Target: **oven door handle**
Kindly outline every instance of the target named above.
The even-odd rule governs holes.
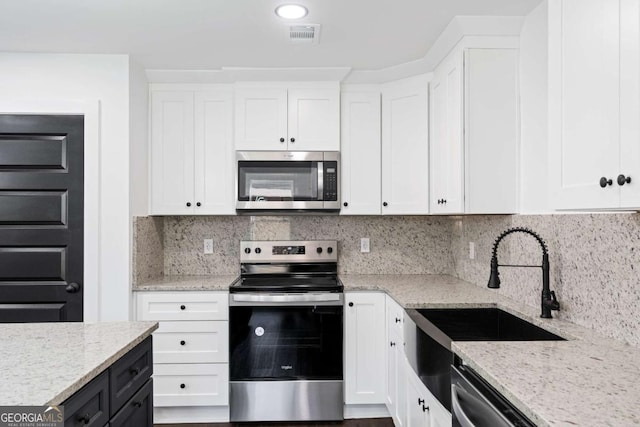
[[[321,303],[325,305],[342,305],[343,298],[341,293],[312,293],[286,294],[258,294],[241,293],[237,294],[231,294],[231,304],[236,303],[251,303],[280,304],[299,303],[308,305],[312,305],[317,303]]]

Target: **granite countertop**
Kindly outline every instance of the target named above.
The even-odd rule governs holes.
[[[640,424],[640,386],[640,349],[600,335],[589,329],[558,319],[541,319],[539,309],[516,302],[495,292],[447,275],[348,275],[339,275],[346,291],[384,291],[405,308],[465,308],[498,307],[567,339],[567,341],[539,342],[453,342],[452,349],[471,367],[479,373],[528,417],[540,426],[568,426],[583,425],[616,426]],[[165,278],[136,286],[133,290],[164,291],[187,290],[226,290],[237,276],[184,276]]]
[[[157,327],[157,322],[118,322],[84,323],[57,323],[0,324],[0,371],[2,375],[0,386],[0,406],[19,405],[58,405],[89,382],[126,353],[149,336]]]
[[[132,291],[217,291],[228,290],[229,286],[238,278],[238,275],[186,275],[184,276],[166,276],[139,284],[133,284]]]

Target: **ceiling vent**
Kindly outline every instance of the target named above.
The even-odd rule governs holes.
[[[289,25],[288,30],[289,38],[290,42],[298,44],[317,44],[319,39],[320,28],[320,24],[299,24],[295,25]]]

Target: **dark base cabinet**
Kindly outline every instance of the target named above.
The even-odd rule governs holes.
[[[96,427],[153,427],[153,382],[151,378],[153,366],[152,357],[152,337],[150,336],[118,360],[110,367],[64,402],[65,412],[65,427],[79,427],[83,426]]]

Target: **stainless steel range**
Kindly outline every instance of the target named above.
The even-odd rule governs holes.
[[[230,418],[231,422],[250,421],[314,421],[343,419],[343,287],[337,277],[337,241],[241,241],[241,277],[230,288]]]

